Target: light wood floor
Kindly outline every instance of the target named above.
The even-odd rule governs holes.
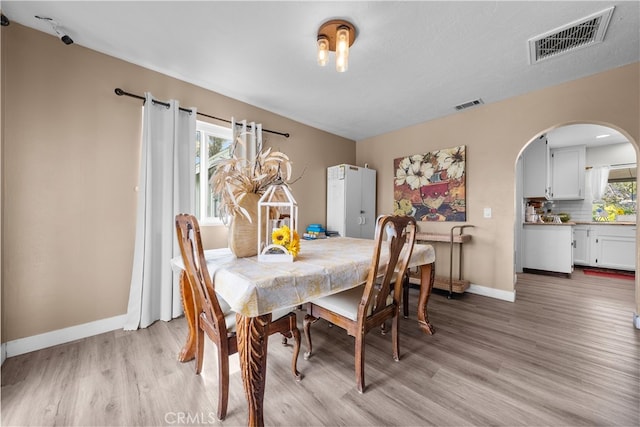
[[[366,349],[366,392],[360,396],[355,387],[352,339],[339,329],[318,321],[313,327],[314,355],[309,361],[298,359],[304,379],[296,384],[289,371],[291,347],[282,347],[277,336],[270,340],[266,393],[265,424],[270,425],[351,425],[524,426],[640,426],[640,332],[632,326],[634,282],[587,276],[576,270],[572,279],[527,274],[519,275],[515,304],[470,294],[451,300],[435,293],[429,304],[431,322],[438,328],[434,336],[426,336],[416,328],[415,313],[401,323],[401,362],[392,362],[390,336],[369,333]],[[195,376],[192,363],[180,364],[175,359],[187,331],[184,318],[167,323],[157,322],[148,329],[135,332],[117,331],[7,359],[2,367],[1,412],[3,426],[70,425],[165,425],[220,424],[216,419],[217,385],[214,353],[206,351],[204,374]],[[234,364],[236,372],[231,375],[229,413],[223,425],[245,425],[246,405],[236,358]],[[411,290],[411,308],[415,311],[418,290]]]

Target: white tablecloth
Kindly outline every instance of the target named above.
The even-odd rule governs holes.
[[[296,306],[316,298],[351,288],[366,280],[372,257],[374,244],[374,240],[341,237],[307,241],[301,240],[301,250],[294,262],[272,263],[258,262],[257,257],[243,258],[236,258],[228,248],[204,251],[208,269],[213,279],[216,292],[227,301],[233,310],[246,316],[254,317],[283,308]],[[415,244],[410,263],[411,267],[433,263],[436,259],[433,247],[427,244]],[[174,269],[185,269],[181,257],[177,257],[171,260]],[[384,250],[381,255],[383,261],[389,254]]]

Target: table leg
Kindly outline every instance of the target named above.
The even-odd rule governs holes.
[[[187,362],[195,358],[196,336],[194,306],[194,298],[191,287],[188,280],[186,271],[182,271],[180,278],[180,289],[183,308],[188,324],[188,336],[185,344],[178,355],[178,361],[183,362]]]
[[[271,313],[256,317],[247,317],[237,314],[236,319],[237,341],[239,357],[241,367],[243,384],[248,405],[249,413],[248,426],[264,426],[263,413],[263,406],[266,377],[267,349],[269,330],[269,324],[271,320]]]
[[[419,326],[425,333],[431,335],[435,332],[435,328],[429,323],[427,309],[428,300],[433,286],[435,273],[434,264],[433,263],[420,266],[421,281],[418,304],[418,312],[417,314]]]

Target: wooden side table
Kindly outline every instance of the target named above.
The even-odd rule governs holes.
[[[416,240],[427,242],[447,242],[450,244],[449,277],[435,275],[433,287],[449,291],[448,299],[452,297],[453,293],[464,293],[469,286],[471,282],[462,278],[463,244],[471,241],[472,236],[463,233],[465,228],[474,227],[473,225],[458,225],[451,227],[449,234],[421,232],[416,233]],[[456,280],[453,276],[453,268],[454,246],[458,245],[458,273]],[[413,284],[418,284],[420,279],[414,275],[410,275],[409,282]]]

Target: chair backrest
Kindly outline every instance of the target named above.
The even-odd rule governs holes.
[[[176,226],[177,238],[185,267],[185,271],[194,296],[194,309],[197,316],[205,315],[207,320],[217,331],[219,337],[227,337],[227,328],[224,315],[216,295],[212,280],[207,268],[198,221],[193,215],[179,213],[176,217]]]
[[[417,225],[414,217],[395,215],[380,215],[377,220],[375,235],[374,251],[368,277],[358,311],[358,318],[363,319],[368,316],[373,316],[387,307],[387,298],[392,294],[395,302],[399,303],[401,295],[403,278],[410,259],[415,241]],[[388,249],[388,262],[384,262],[381,256],[382,250],[385,245]]]

